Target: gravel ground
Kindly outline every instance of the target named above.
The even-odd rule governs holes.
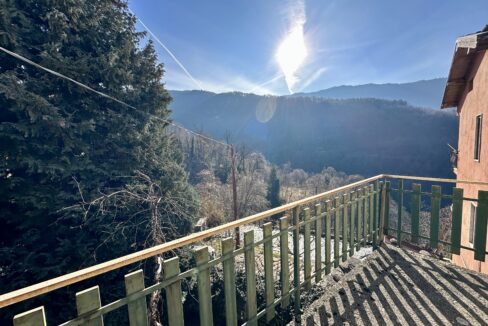
[[[357,260],[353,265],[349,262],[337,269],[321,282],[324,291],[321,296],[305,308],[301,320],[301,325],[327,325],[331,324],[344,325],[488,325],[488,276],[469,271],[433,257],[385,244],[382,248],[365,258],[362,262]]]

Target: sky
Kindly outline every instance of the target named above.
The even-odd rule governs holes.
[[[488,22],[488,0],[370,0],[366,1],[354,0],[190,0],[153,0],[139,1],[129,0],[129,8],[154,34],[172,54],[155,41],[155,47],[166,71],[163,80],[167,89],[174,90],[201,89],[214,92],[240,91],[261,94],[283,95],[298,92],[309,92],[340,85],[354,85],[370,83],[399,83],[443,77],[447,77],[457,37],[481,30]],[[138,21],[137,30],[145,30],[144,26]]]

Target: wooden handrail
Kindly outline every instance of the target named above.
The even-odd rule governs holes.
[[[487,182],[468,181],[462,180],[419,177],[380,174],[363,180],[293,202],[222,225],[203,231],[199,232],[130,254],[99,264],[67,274],[20,289],[0,295],[0,308],[8,306],[52,291],[105,273],[140,261],[178,248],[198,242],[215,235],[235,229],[237,227],[259,221],[274,215],[288,211],[303,205],[327,198],[350,189],[384,178],[425,181],[438,182],[461,183],[483,185],[488,185]]]
[[[4,294],[0,295],[0,308],[8,306],[52,291],[105,273],[137,262],[181,247],[192,244],[221,233],[232,230],[240,226],[262,220],[268,217],[291,210],[291,209],[317,201],[382,178],[383,174],[366,179],[309,197],[290,203],[222,225],[177,239],[105,262],[29,286]]]

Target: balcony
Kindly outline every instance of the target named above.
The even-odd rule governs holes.
[[[58,323],[56,311],[50,310],[50,292],[77,288],[75,297],[66,300],[66,305],[71,305],[72,317],[61,325],[94,325],[111,324],[150,325],[149,297],[154,293],[163,296],[162,321],[170,326],[187,324],[214,325],[254,325],[265,323],[302,323],[307,325],[335,323],[424,324],[477,324],[488,320],[488,277],[449,264],[450,256],[468,252],[478,261],[485,262],[488,207],[488,192],[479,191],[478,199],[464,197],[462,189],[453,186],[481,182],[385,175],[379,175],[210,229],[198,232],[176,240],[30,286],[0,296],[0,314],[9,315],[15,325],[44,325]],[[478,201],[473,248],[461,242],[462,209],[464,201]],[[104,288],[96,285],[96,281],[118,270],[130,271],[119,281],[121,287],[125,285],[125,295],[108,302],[102,302]],[[163,280],[146,285],[141,263],[153,257],[163,257]],[[236,246],[232,234],[237,227],[241,229],[243,242]],[[193,259],[185,259],[190,252]]]

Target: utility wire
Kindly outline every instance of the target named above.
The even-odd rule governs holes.
[[[8,50],[0,46],[0,50],[10,55],[15,58],[58,77],[69,81],[85,89],[95,93],[100,96],[107,98],[127,107],[134,109],[151,117],[163,122],[170,124],[187,132],[201,138],[218,143],[225,146],[230,147],[231,145],[223,142],[204,135],[198,133],[168,120],[164,119],[143,111],[116,98],[94,89],[89,86],[64,75],[60,73],[45,67],[30,60],[14,52]]]

